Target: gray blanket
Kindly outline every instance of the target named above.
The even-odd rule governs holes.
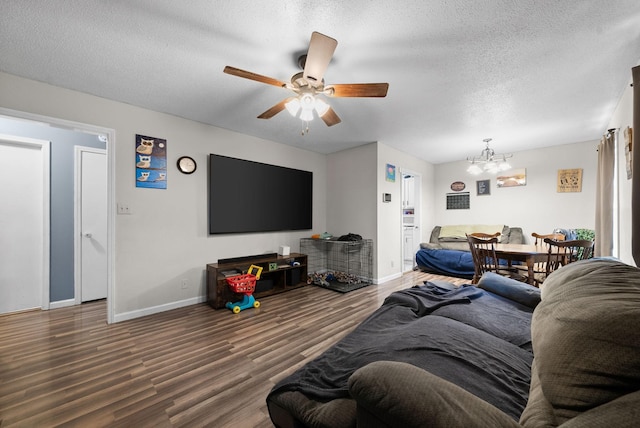
[[[325,402],[339,398],[348,398],[348,379],[355,370],[371,362],[383,360],[407,362],[430,372],[463,388],[497,407],[517,420],[527,402],[532,360],[530,330],[531,308],[525,306],[472,286],[464,287],[451,291],[440,288],[434,284],[427,284],[393,293],[386,299],[383,305],[349,334],[321,355],[278,383],[269,394],[267,401],[285,391],[298,391],[313,400]]]

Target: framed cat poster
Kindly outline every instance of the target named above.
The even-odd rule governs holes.
[[[166,140],[158,138],[136,134],[135,142],[136,150],[136,187],[146,188],[167,189],[167,177]]]

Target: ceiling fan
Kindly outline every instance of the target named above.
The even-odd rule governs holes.
[[[388,90],[388,83],[325,84],[323,77],[337,45],[337,40],[317,32],[313,32],[311,38],[307,54],[300,57],[298,62],[303,71],[295,74],[290,78],[290,83],[233,67],[227,65],[224,69],[225,73],[288,89],[294,92],[295,96],[289,97],[276,104],[257,117],[261,119],[269,119],[285,109],[294,116],[299,115],[300,119],[307,122],[313,119],[313,110],[329,127],[338,124],[341,120],[329,104],[317,96],[322,95],[329,97],[385,97]]]

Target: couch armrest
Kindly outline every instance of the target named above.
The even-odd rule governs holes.
[[[453,427],[519,427],[518,423],[497,408],[459,387],[426,371],[407,363],[386,361],[377,361],[357,370],[349,379],[349,389],[351,396],[357,401],[358,426],[377,427]]]
[[[440,235],[441,226],[435,226],[432,230],[429,241],[431,243],[438,243],[439,233]]]
[[[528,284],[491,272],[486,272],[481,277],[477,285],[480,288],[522,304],[531,308],[535,308],[541,301],[541,293],[539,289]]]
[[[640,391],[635,391],[592,409],[585,412],[559,426],[565,428],[596,428],[605,426],[614,427],[628,427],[637,426],[640,416]]]
[[[423,249],[442,249],[442,246],[438,243],[434,243],[428,242],[430,243],[420,243],[420,248]]]

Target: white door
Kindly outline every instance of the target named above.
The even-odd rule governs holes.
[[[48,309],[49,289],[49,141],[0,135],[0,205],[0,314],[36,308]]]
[[[76,282],[75,287],[76,303],[107,298],[107,159],[105,150],[83,147],[76,147],[76,240]]]

